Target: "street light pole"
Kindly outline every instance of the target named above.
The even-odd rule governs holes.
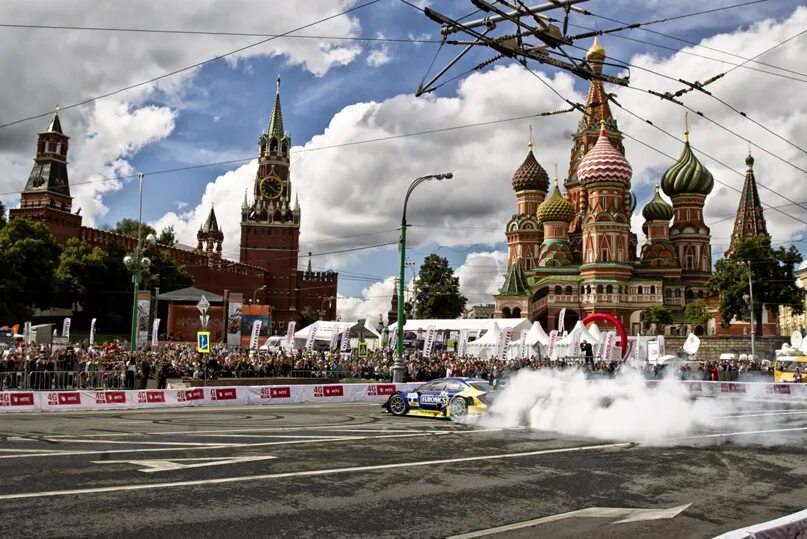
[[[748,275],[749,293],[749,306],[751,321],[751,353],[755,361],[756,360],[755,349],[755,319],[753,295],[751,264],[751,261],[746,261],[746,267]]]
[[[257,292],[261,290],[265,290],[267,286],[266,285],[262,285],[254,290],[252,299],[252,303],[255,304],[256,302],[256,298]]]
[[[321,302],[321,306],[319,312],[320,320],[323,320],[324,316],[324,306],[327,301],[329,304],[329,309],[330,307],[330,303],[331,301],[336,299],[335,295],[330,297],[324,298]]]
[[[400,245],[400,262],[398,286],[398,306],[396,340],[396,357],[393,369],[393,383],[402,383],[404,379],[405,369],[403,357],[403,348],[404,336],[403,332],[404,324],[404,291],[405,269],[406,239],[406,213],[409,197],[415,188],[425,181],[449,179],[453,177],[452,172],[437,174],[423,176],[414,180],[407,191],[404,202],[401,222]]]
[[[133,293],[132,316],[130,336],[130,352],[136,351],[137,347],[138,311],[138,293],[140,288],[142,267],[149,268],[151,260],[146,257],[141,257],[142,247],[141,243],[142,217],[143,189],[143,184],[144,174],[139,172],[139,206],[138,221],[137,240],[134,257],[128,256],[124,257],[124,265],[133,272],[132,280],[133,284]],[[153,234],[149,234],[146,239],[147,246],[153,246],[156,242],[156,238]]]

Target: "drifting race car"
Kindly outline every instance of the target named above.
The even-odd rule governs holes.
[[[433,380],[419,387],[414,391],[400,391],[392,394],[382,406],[389,412],[397,416],[407,415],[429,417],[449,418],[456,419],[470,415],[480,415],[486,412],[492,401],[492,395],[494,388],[486,380],[471,378],[452,377]]]

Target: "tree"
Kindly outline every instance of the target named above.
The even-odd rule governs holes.
[[[56,290],[54,274],[60,250],[53,236],[43,224],[24,219],[15,219],[0,230],[0,320],[9,323],[18,323],[31,316],[33,307],[43,309],[51,307],[54,303]]]
[[[655,305],[647,308],[642,311],[642,316],[645,326],[655,325],[656,327],[668,325],[673,322],[673,318],[672,311],[664,306]]]
[[[688,304],[685,309],[684,316],[688,323],[694,326],[701,325],[705,325],[712,318],[712,314],[709,311],[705,301],[701,299],[698,299]]]
[[[308,326],[319,320],[319,315],[314,308],[307,304],[300,313],[298,321],[296,326],[298,330]]]
[[[720,294],[719,307],[723,326],[728,327],[732,320],[749,320],[749,306],[744,296],[749,296],[749,272],[753,287],[753,302],[754,320],[758,322],[762,320],[762,310],[764,305],[778,306],[783,305],[790,305],[796,315],[804,311],[805,290],[797,286],[795,272],[803,258],[794,246],[773,248],[769,236],[765,235],[747,239],[741,239],[735,244],[730,255],[718,261],[709,283],[711,292]],[[759,322],[755,326],[756,334],[761,335],[763,326]]]
[[[149,234],[154,234],[156,237],[156,232],[154,228],[145,223],[139,224],[137,220],[125,218],[118,222],[113,230],[115,233],[137,238],[138,232],[138,228],[140,225],[140,233],[142,238],[144,238]]]
[[[168,226],[163,228],[160,233],[157,237],[157,243],[162,245],[169,246],[174,246],[177,242],[176,234],[173,226]]]
[[[415,284],[415,317],[420,318],[436,318],[451,319],[459,317],[464,312],[467,298],[461,295],[459,289],[459,279],[453,275],[453,269],[448,265],[448,260],[435,254],[428,255],[421,266],[418,279]]]
[[[185,270],[180,267],[165,253],[157,247],[153,247],[144,251],[144,256],[148,256],[151,260],[151,267],[142,271],[142,289],[152,289],[159,286],[162,291],[169,291],[176,290],[192,286],[193,280],[191,276]]]
[[[5,205],[1,200],[0,203],[0,228],[4,227],[7,223],[7,213]]]

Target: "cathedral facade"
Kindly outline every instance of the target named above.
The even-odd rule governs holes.
[[[160,246],[162,250],[191,275],[195,287],[221,295],[226,291],[242,295],[245,303],[253,298],[260,304],[270,306],[273,333],[285,331],[288,322],[298,320],[301,312],[307,307],[327,320],[335,318],[336,302],[330,300],[336,296],[338,274],[332,271],[312,271],[310,257],[306,271],[299,269],[299,240],[301,221],[301,210],[296,198],[292,201],[293,180],[290,169],[291,140],[283,125],[280,95],[280,82],[278,78],[274,104],[267,130],[259,136],[258,168],[253,184],[251,201],[247,192],[241,212],[240,260],[236,262],[222,258],[222,244],[227,241],[218,223],[218,218],[213,208],[199,228],[196,247]],[[82,225],[82,216],[72,208],[67,162],[69,138],[63,131],[57,110],[46,130],[39,133],[34,166],[21,196],[20,207],[9,210],[9,219],[24,218],[44,223],[59,243],[64,244],[69,238],[76,238],[95,246],[104,247],[116,242],[132,252],[136,246],[136,238]]]
[[[714,182],[712,175],[698,160],[689,145],[688,132],[678,159],[658,180],[653,198],[640,209],[646,242],[639,248],[637,236],[631,230],[631,220],[637,208],[636,196],[631,191],[632,169],[627,159],[616,119],[612,116],[602,80],[591,79],[586,110],[573,137],[568,177],[563,181],[564,194],[556,177],[552,183],[534,153],[531,142],[525,160],[515,173],[512,182],[516,197],[516,212],[507,224],[508,268],[503,287],[495,298],[495,318],[526,317],[540,322],[546,330],[559,329],[559,313],[565,308],[565,328],[570,329],[576,321],[594,312],[613,314],[631,334],[641,331],[641,312],[651,306],[663,306],[680,313],[690,301],[706,297],[708,280],[712,269],[710,231],[704,222],[703,208]],[[592,70],[600,73],[607,54],[596,40],[586,56]]]

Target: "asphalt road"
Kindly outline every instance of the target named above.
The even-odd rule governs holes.
[[[377,405],[359,404],[205,408],[152,411],[16,414],[0,415],[0,537],[219,537],[449,537],[478,532],[495,539],[530,537],[706,537],[801,510],[807,506],[807,404],[751,403],[740,415],[747,416],[741,433],[729,417],[722,428],[670,443],[670,447],[648,447],[611,440],[573,439],[546,432],[476,428],[444,421],[387,416]],[[627,508],[657,511],[630,512]]]

